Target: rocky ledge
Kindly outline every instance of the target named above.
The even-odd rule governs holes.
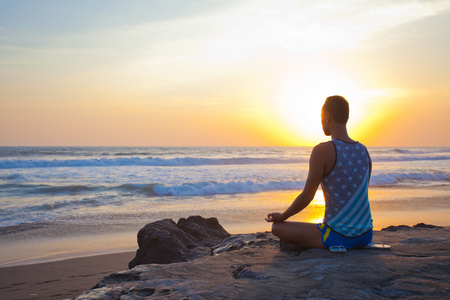
[[[412,227],[400,226],[374,232],[374,241],[391,245],[391,249],[366,249],[350,250],[345,253],[332,253],[324,249],[295,250],[290,252],[280,251],[278,240],[270,232],[242,235],[233,235],[217,246],[212,247],[208,255],[203,252],[194,259],[170,264],[147,264],[139,265],[130,270],[119,272],[106,277],[89,290],[74,299],[262,299],[303,299],[307,298],[352,299],[414,298],[439,299],[447,298],[450,293],[450,241],[449,228],[435,227],[426,224]]]

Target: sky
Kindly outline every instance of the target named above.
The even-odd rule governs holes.
[[[450,0],[407,1],[361,0],[326,1],[216,0],[151,0],[147,1],[87,0],[0,0],[0,146],[310,146],[329,139],[321,131],[320,110],[327,96],[340,95],[346,97],[350,104],[349,134],[369,146],[450,146]]]

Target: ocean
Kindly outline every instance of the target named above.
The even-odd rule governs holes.
[[[263,220],[266,213],[284,210],[304,186],[311,147],[0,147],[0,266],[7,266],[83,255],[136,249],[136,232],[147,223],[166,218],[176,219],[192,215],[213,216],[231,233],[270,230],[270,225]],[[437,225],[450,225],[450,148],[374,148],[369,148],[373,164],[369,195],[373,212],[375,229],[397,222],[414,223],[428,220]],[[309,209],[299,214],[295,219],[306,221],[320,221],[323,211],[323,199],[319,192]],[[32,247],[34,252],[25,249]]]

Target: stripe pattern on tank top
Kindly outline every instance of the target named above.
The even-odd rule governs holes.
[[[331,219],[327,221],[327,225],[340,233],[345,236],[357,236],[369,230],[372,226],[371,214],[368,196],[368,180],[369,170],[367,169],[365,176],[356,193],[350,198],[345,206]]]

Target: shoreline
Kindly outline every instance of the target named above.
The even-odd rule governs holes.
[[[144,226],[159,219],[169,218],[174,220],[191,215],[201,215],[205,217],[217,217],[222,226],[231,234],[246,234],[254,232],[270,230],[270,224],[265,222],[264,218],[268,212],[280,210],[287,207],[298,192],[294,191],[278,191],[249,194],[239,194],[231,196],[219,195],[215,197],[214,206],[200,210],[195,209],[191,211],[185,210],[163,213],[157,218],[142,219],[138,222],[132,218],[128,223],[106,224],[58,224],[0,236],[0,243],[2,247],[0,251],[0,268],[25,265],[98,255],[136,251],[138,247],[136,236],[138,231]],[[378,230],[391,225],[413,225],[421,222],[441,226],[450,226],[448,222],[448,216],[450,212],[450,186],[436,188],[371,188],[370,192],[372,212],[374,221],[374,229]],[[318,222],[323,215],[323,207],[316,205],[293,217],[289,220],[295,221]]]

